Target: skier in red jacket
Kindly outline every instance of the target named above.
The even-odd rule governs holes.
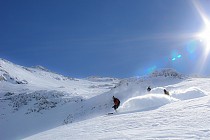
[[[113,99],[114,105],[112,108],[116,109],[115,110],[119,107],[120,103],[120,101],[117,97],[116,99],[113,95]]]

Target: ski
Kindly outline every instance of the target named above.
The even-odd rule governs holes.
[[[106,115],[111,115],[115,113],[109,113]]]

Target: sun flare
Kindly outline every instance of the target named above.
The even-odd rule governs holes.
[[[198,37],[203,44],[204,42],[204,46],[206,50],[206,51],[210,51],[210,26],[206,27],[201,33],[199,33]]]
[[[203,30],[200,31],[202,32],[197,33],[196,38],[201,41],[201,46],[203,49],[203,51],[200,58],[199,63],[196,67],[198,67],[200,70],[201,73],[206,67],[208,63],[209,65],[209,59],[208,59],[210,56],[210,19],[208,15],[206,13],[201,3],[199,2],[201,1],[193,0],[192,1],[192,2],[200,16],[204,26],[203,25]]]
[[[204,25],[204,29],[197,35],[198,39],[202,42],[205,50],[205,54],[208,55],[210,51],[210,23],[209,19],[204,10],[199,2],[194,0],[195,1],[192,1],[195,7],[200,15],[202,20],[203,20]]]

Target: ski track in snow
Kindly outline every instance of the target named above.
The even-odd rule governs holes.
[[[114,78],[96,77],[89,77],[85,79],[78,79],[65,77],[52,72],[40,66],[32,68],[23,67],[1,59],[0,62],[0,126],[0,139],[8,140],[19,139],[35,140],[40,139],[46,140],[49,139],[67,139],[101,139],[105,140],[114,139],[204,139],[210,139],[210,95],[209,78],[192,78],[181,75],[170,69],[156,72],[149,76],[137,78],[118,79]],[[113,111],[112,106],[113,105],[112,98],[113,95],[121,100],[121,104],[116,113],[112,115],[105,115]],[[171,96],[163,95],[163,89],[167,89]],[[146,88],[149,86],[153,87],[151,91],[147,93]]]

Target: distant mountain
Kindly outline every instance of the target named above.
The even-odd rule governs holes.
[[[52,72],[46,68],[42,67],[44,66],[36,65],[38,66],[32,66],[32,68],[38,69],[43,71],[50,72]]]
[[[181,78],[186,78],[186,76],[183,76],[185,75],[178,73],[176,70],[172,69],[168,69],[170,68],[166,69],[161,69],[157,70],[150,74],[151,77],[162,77],[160,76],[167,77],[171,77],[178,78],[183,79]]]
[[[1,128],[0,133],[5,135],[0,138],[7,139],[15,139],[18,137],[24,137],[24,135],[29,135],[38,132],[37,130],[45,130],[50,127],[55,127],[64,123],[64,121],[68,116],[70,112],[74,112],[77,107],[75,106],[81,107],[84,101],[90,98],[101,94],[108,91],[116,85],[120,81],[114,77],[112,80],[104,80],[108,78],[101,78],[100,82],[97,80],[79,79],[66,77],[52,72],[41,66],[31,67],[26,67],[18,65],[3,59],[0,59],[0,124],[4,124],[6,126]],[[23,122],[26,120],[27,124],[20,124],[22,129],[19,131],[19,125],[13,125],[15,124],[19,124],[18,122]],[[58,110],[67,110],[61,113],[58,113]],[[33,127],[35,121],[37,125]],[[51,123],[45,123],[45,121],[49,122]],[[53,117],[51,116],[53,113]],[[45,119],[41,118],[45,117]]]

